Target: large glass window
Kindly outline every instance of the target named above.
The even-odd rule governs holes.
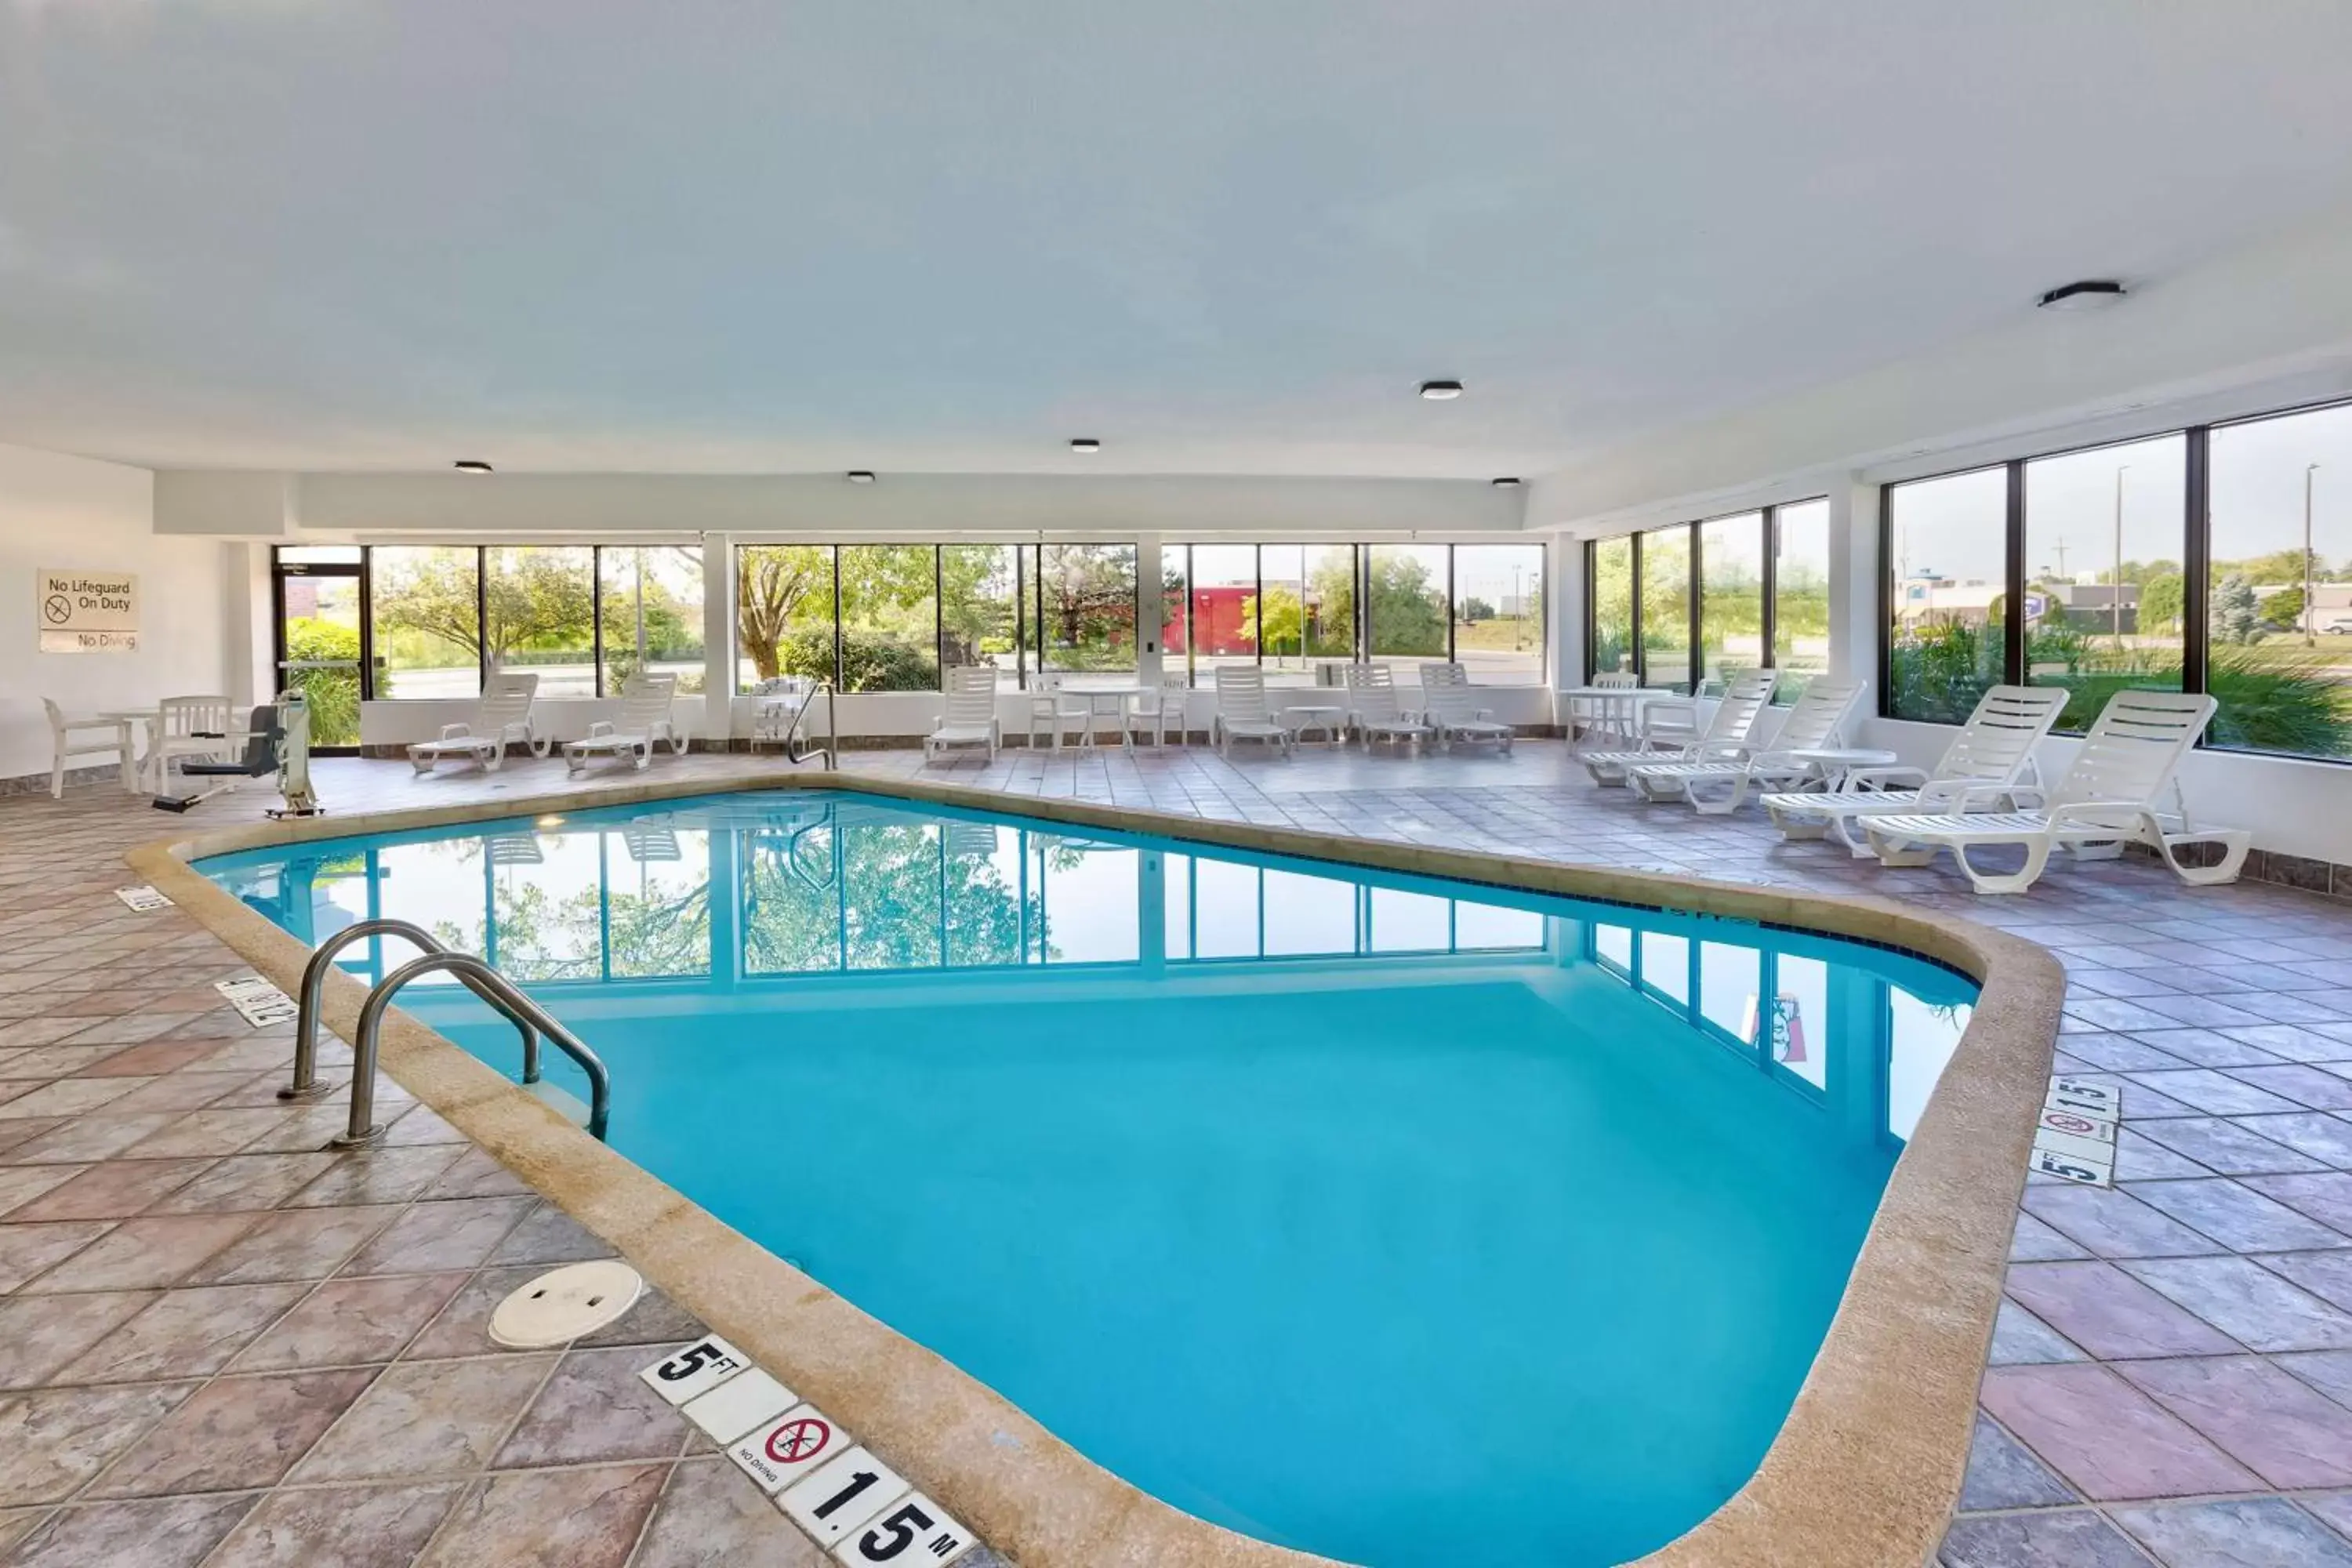
[[[602,655],[601,688],[605,696],[617,696],[629,677],[640,670],[675,676],[679,692],[700,692],[704,687],[703,580],[701,548],[691,544],[630,547],[602,547],[598,550]]]
[[[1705,522],[1699,527],[1701,585],[1701,674],[1711,680],[1738,670],[1762,668],[1764,658],[1763,550],[1765,516],[1757,510]]]
[[[1634,601],[1633,541],[1631,535],[1594,542],[1591,547],[1589,592],[1591,631],[1589,676],[1633,668],[1634,645],[1633,610]]]
[[[1270,671],[1307,672],[1318,664],[1352,660],[1355,650],[1356,552],[1352,546],[1291,545],[1264,545],[1258,548],[1260,595],[1254,630],[1257,631],[1264,666]]]
[[[1774,666],[1781,672],[1775,700],[1793,703],[1812,679],[1828,672],[1830,653],[1828,500],[1817,500],[1774,508],[1772,514],[1774,532],[1773,616]]]
[[[386,699],[468,699],[479,696],[481,662],[480,551],[474,547],[374,546],[370,552],[373,648],[376,662],[373,695]]]
[[[787,675],[831,680],[835,673],[835,560],[831,546],[803,545],[748,545],[739,549],[737,595],[738,689],[750,690],[757,682]]]
[[[1449,658],[1449,632],[1452,612],[1448,552],[1444,546],[1373,545],[1368,550],[1368,654],[1373,658],[1398,657],[1442,660]]]
[[[1049,670],[1134,670],[1137,663],[1137,552],[1132,544],[1049,544],[1037,547],[1038,606],[1041,668]]]
[[[359,547],[278,547],[274,555],[281,685],[303,692],[308,707],[311,746],[317,751],[349,750],[359,746],[362,654],[362,559]]]
[[[913,544],[844,545],[838,549],[841,689],[845,691],[939,690],[937,559],[934,546]]]
[[[944,545],[940,548],[940,663],[949,668],[985,664],[996,668],[1000,689],[1018,686],[1021,673],[1018,654],[1020,626],[1018,547],[999,545]]]
[[[2007,565],[2007,468],[1999,467],[1890,486],[1887,490],[1892,614],[1889,630],[1887,711],[1895,718],[1948,723],[1963,722],[1985,690],[2000,682],[2005,666],[2004,608]]]
[[[593,550],[585,546],[489,547],[484,553],[484,608],[489,662],[494,668],[539,674],[538,695],[542,698],[587,698],[594,696],[595,590]]]
[[[1690,524],[1643,532],[1641,538],[1639,621],[1642,643],[1642,668],[1644,685],[1688,689],[1693,679],[1690,610]]]
[[[1191,547],[1170,543],[1162,546],[1160,620],[1164,672],[1171,675],[1188,670],[1190,658],[1189,614]]]
[[[1542,545],[1461,545],[1454,551],[1454,650],[1474,683],[1541,685],[1545,668],[1545,553]]]
[[[2337,405],[2212,428],[2210,438],[2210,572],[2206,687],[2220,702],[2209,739],[2229,748],[2352,760],[2352,404]],[[2158,578],[2143,594],[2143,613],[2152,618],[2174,608],[2176,592]]]
[[[1221,666],[1254,664],[1257,657],[1257,556],[1255,545],[1203,544],[1190,547],[1190,647],[1194,683],[1206,686],[1214,682],[1210,671]]]
[[[2116,690],[2129,689],[2180,690],[2183,648],[2180,608],[2185,531],[2185,435],[2037,458],[2024,464],[2027,589],[2024,603],[2027,679],[2034,685],[2065,685],[2072,695],[2058,727],[2084,731]],[[2142,613],[2151,595],[2154,614]]]

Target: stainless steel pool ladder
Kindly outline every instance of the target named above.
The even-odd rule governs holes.
[[[834,683],[830,680],[817,682],[794,712],[782,742],[787,761],[796,766],[814,755],[823,755],[827,770],[838,767],[838,740]],[[820,695],[824,698],[826,716],[825,744],[814,745],[814,731],[810,737],[811,743],[796,747],[803,724]]]
[[[387,973],[366,995],[355,1034],[351,1112],[346,1131],[331,1142],[338,1148],[364,1147],[382,1140],[385,1130],[373,1121],[373,1090],[382,1020],[395,994],[409,982],[429,973],[446,972],[516,1026],[521,1037],[524,1084],[541,1081],[540,1037],[545,1036],[577,1064],[590,1080],[592,1097],[587,1131],[600,1141],[606,1135],[610,1104],[610,1074],[593,1050],[490,966],[474,955],[448,950],[419,925],[395,919],[372,919],[342,929],[319,946],[307,963],[300,985],[293,1081],[278,1098],[297,1100],[317,1099],[331,1090],[316,1080],[319,1015],[324,979],[336,954],[358,940],[377,935],[399,936],[422,951],[422,956]]]

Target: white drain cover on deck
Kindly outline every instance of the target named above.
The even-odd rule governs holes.
[[[633,1268],[615,1258],[567,1265],[530,1280],[508,1296],[492,1313],[488,1331],[495,1342],[514,1349],[545,1348],[565,1343],[612,1323],[626,1312],[643,1292],[643,1278]]]

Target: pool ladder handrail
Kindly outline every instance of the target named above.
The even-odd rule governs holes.
[[[497,971],[475,955],[449,950],[412,921],[377,918],[346,927],[320,946],[307,963],[301,983],[293,1083],[278,1096],[289,1100],[312,1099],[328,1091],[316,1081],[318,1020],[324,977],[336,953],[362,937],[394,934],[422,949],[422,955],[388,973],[372,988],[362,1005],[355,1035],[351,1111],[346,1132],[331,1141],[336,1148],[365,1147],[383,1139],[385,1130],[373,1121],[373,1099],[382,1020],[395,994],[408,983],[428,973],[448,972],[478,997],[516,1025],[522,1038],[523,1084],[541,1081],[539,1038],[543,1035],[580,1066],[591,1084],[591,1105],[587,1131],[600,1141],[605,1137],[610,1110],[610,1074],[595,1052]]]
[[[813,756],[823,755],[827,771],[838,768],[837,717],[835,703],[835,689],[832,679],[819,680],[811,689],[807,697],[794,710],[782,742],[787,761],[796,767]],[[820,694],[824,697],[826,713],[825,745],[812,744],[796,751],[796,742],[809,713]]]

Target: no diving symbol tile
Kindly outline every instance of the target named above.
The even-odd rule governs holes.
[[[2053,1079],[2038,1120],[2028,1169],[2032,1172],[2075,1184],[2112,1187],[2116,1119],[2121,1095],[2112,1087],[2062,1077]]]
[[[772,1496],[848,1447],[850,1442],[835,1424],[811,1405],[802,1405],[732,1445],[730,1458]]]

